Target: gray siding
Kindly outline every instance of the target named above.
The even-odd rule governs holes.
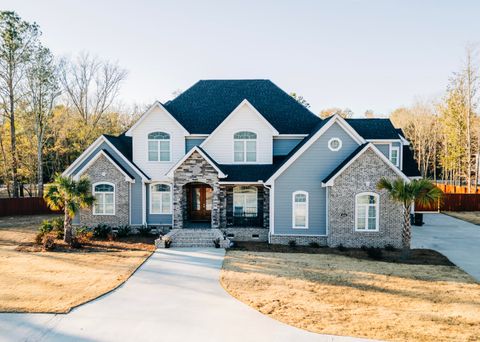
[[[205,139],[203,138],[198,138],[196,139],[185,139],[185,153],[187,153],[195,146],[197,146],[201,144]]]
[[[130,223],[133,225],[142,225],[142,181],[140,176],[119,156],[116,160],[127,170],[128,170],[130,174],[135,176],[135,183],[131,184],[130,205]],[[109,152],[113,157],[118,155],[109,145],[104,142],[98,147],[73,171],[72,175],[74,175],[95,156],[97,152],[103,149]],[[82,224],[80,223],[77,216],[75,224]]]
[[[274,205],[275,209],[274,226],[274,234],[311,235],[326,235],[326,190],[321,185],[322,180],[337,166],[359,146],[338,124],[335,124],[327,131],[288,168],[275,180],[274,187]],[[300,190],[307,191],[309,194],[309,229],[292,229],[292,193]],[[327,144],[329,140],[334,137],[339,137],[342,141],[342,148],[335,152],[328,149]]]
[[[273,139],[273,155],[275,156],[280,155],[286,155],[303,139]]]
[[[374,144],[388,159],[390,156],[390,144],[386,143],[387,144],[375,143]],[[401,142],[393,142],[391,143],[392,147],[399,147],[400,169],[401,169],[403,158],[403,150]]]
[[[146,188],[146,193],[147,199],[146,197],[147,217],[147,224],[152,225],[172,225],[172,214],[150,214],[150,187],[147,183]]]

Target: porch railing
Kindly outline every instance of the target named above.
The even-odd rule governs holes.
[[[252,213],[246,212],[235,212],[233,216],[233,225],[237,227],[262,227],[263,225],[263,218],[259,216],[256,212]]]

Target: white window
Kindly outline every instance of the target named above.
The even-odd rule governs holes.
[[[166,184],[154,184],[150,186],[150,214],[171,214],[171,197],[172,199],[171,192],[171,186]]]
[[[93,215],[115,215],[115,188],[113,184],[109,183],[95,183],[93,186],[93,195],[95,198],[95,202],[93,208]]]
[[[360,231],[378,231],[379,227],[379,195],[375,193],[366,192],[368,193],[361,193],[356,195],[355,202],[355,230]]]
[[[399,167],[400,163],[399,164],[400,159],[399,152],[399,147],[397,146],[391,146],[390,155],[390,160],[395,166]]]
[[[331,138],[328,142],[328,148],[332,151],[337,151],[341,149],[342,145],[342,140],[338,138]]]
[[[297,191],[292,194],[292,220],[293,228],[304,229],[308,229],[308,193],[304,191]]]
[[[236,186],[233,190],[233,204],[234,208],[233,212],[234,216],[239,217],[257,217],[258,213],[257,188],[252,186]]]
[[[171,155],[170,136],[168,133],[162,132],[153,132],[148,134],[148,161],[154,161],[167,162],[171,160]]]
[[[257,134],[252,132],[242,131],[243,132],[238,132],[234,134],[234,162],[256,162],[257,158],[257,143],[256,145]]]

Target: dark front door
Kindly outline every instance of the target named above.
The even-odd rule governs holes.
[[[211,221],[212,195],[212,188],[205,184],[196,184],[190,186],[187,190],[188,201],[189,217],[191,221]]]

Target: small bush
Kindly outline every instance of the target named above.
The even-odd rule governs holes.
[[[84,244],[90,241],[93,237],[93,230],[85,226],[84,227],[78,228],[76,231],[76,236],[75,236],[79,243]]]
[[[44,235],[51,232],[53,229],[53,225],[51,221],[49,220],[43,220],[40,227],[39,227],[38,231]]]
[[[294,240],[290,240],[288,243],[289,246],[293,248],[295,248],[297,246],[297,242]]]
[[[396,249],[393,245],[389,244],[388,243],[385,247],[385,250],[388,251],[396,251]]]
[[[309,245],[310,247],[315,248],[320,248],[320,245],[316,242],[310,242]]]
[[[50,251],[54,249],[55,247],[55,235],[48,233],[49,234],[44,234],[42,240],[42,246],[44,251]]]
[[[138,230],[138,234],[142,236],[149,236],[150,234],[151,228],[146,225],[140,227],[136,230]]]
[[[52,232],[54,232],[57,239],[63,239],[64,237],[64,219],[60,217],[56,218],[55,218],[50,221],[52,226]]]
[[[163,238],[164,243],[164,247],[166,248],[170,248],[172,241],[169,237],[164,237],[166,238]]]
[[[383,254],[381,249],[377,247],[369,247],[367,250],[367,255],[371,258],[375,260],[380,260],[383,258]]]
[[[93,237],[99,239],[107,239],[111,233],[112,232],[112,228],[109,225],[105,224],[100,224],[93,228]]]
[[[41,232],[38,232],[35,237],[35,244],[40,245],[42,245],[43,241],[43,238],[45,234]]]
[[[116,235],[118,237],[125,237],[131,234],[132,230],[131,226],[127,225],[123,225],[118,227]]]
[[[59,239],[63,239],[64,235],[64,221],[60,218],[56,218],[51,220],[43,220],[38,230],[38,233],[35,239],[36,244],[43,244],[43,237],[48,234],[51,234],[54,238]]]
[[[217,238],[213,240],[213,241],[215,248],[220,248],[220,238]]]
[[[72,239],[71,243],[70,244],[71,247],[77,249],[82,248],[82,243],[80,239],[78,237],[74,236]]]
[[[348,250],[347,249],[344,245],[343,247],[343,244],[339,244],[337,247],[337,248],[340,252],[344,252]]]

